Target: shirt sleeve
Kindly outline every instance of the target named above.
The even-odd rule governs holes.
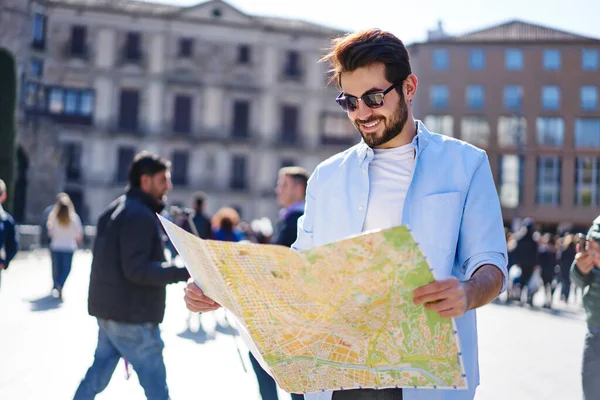
[[[307,185],[306,194],[304,214],[298,219],[297,230],[297,240],[292,244],[291,248],[298,251],[301,251],[309,249],[313,247],[313,233],[316,209],[316,198],[314,194],[317,184],[316,174],[318,174],[318,168],[310,178]]]
[[[484,265],[489,264],[496,266],[502,273],[504,278],[501,293],[505,290],[507,282],[507,250],[500,204],[487,155],[483,152],[480,161],[472,177],[466,198],[459,236],[456,268],[460,269],[459,273],[468,280],[478,268]]]

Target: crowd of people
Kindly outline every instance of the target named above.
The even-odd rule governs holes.
[[[508,255],[508,267],[510,278],[508,286],[507,301],[516,301],[533,306],[533,297],[540,289],[545,293],[544,308],[552,308],[555,291],[560,290],[559,300],[568,304],[573,291],[570,276],[570,269],[577,253],[576,248],[578,234],[566,232],[561,235],[536,231],[534,221],[526,217],[521,227],[517,232],[506,231]]]

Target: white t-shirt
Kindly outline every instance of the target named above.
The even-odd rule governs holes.
[[[78,248],[77,239],[83,235],[83,229],[81,221],[78,215],[74,214],[69,226],[64,226],[59,223],[57,219],[54,221],[49,229],[50,243],[49,249],[59,251],[74,251]]]
[[[384,229],[401,225],[403,207],[406,195],[413,173],[415,158],[415,151],[412,143],[400,147],[389,149],[374,149],[374,157],[369,166],[369,195],[366,215],[362,231],[377,229]]]

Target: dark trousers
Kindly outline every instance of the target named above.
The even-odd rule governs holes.
[[[249,356],[253,368],[257,377],[260,393],[262,400],[278,400],[277,389],[276,383],[272,377],[262,368],[250,351]],[[303,400],[305,396],[298,394],[291,393],[292,400]]]
[[[402,389],[390,388],[392,389],[382,389],[378,390],[370,389],[361,389],[337,391],[333,392],[332,400],[402,400]]]

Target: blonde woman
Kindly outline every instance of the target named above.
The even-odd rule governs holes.
[[[245,239],[243,232],[237,227],[240,221],[240,217],[237,211],[230,207],[225,207],[218,210],[212,218],[211,222],[214,240],[223,241],[238,242]]]
[[[74,210],[73,204],[68,196],[62,196],[57,201],[48,218],[47,226],[50,239],[50,246],[52,260],[53,290],[52,295],[62,300],[62,291],[67,278],[70,272],[74,252],[82,241],[83,235],[83,230],[80,218]]]

